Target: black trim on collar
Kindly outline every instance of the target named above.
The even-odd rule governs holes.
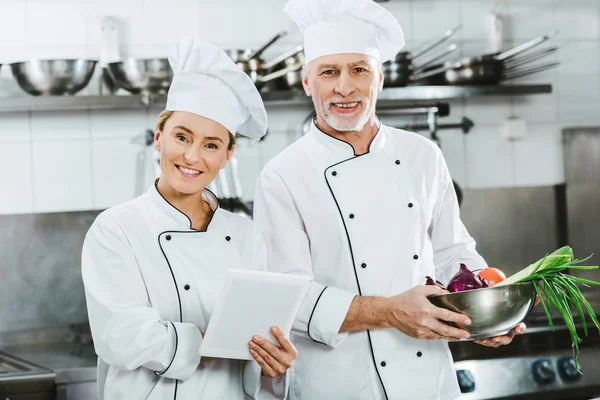
[[[338,210],[346,235],[348,242],[351,258],[352,263],[355,275],[359,295],[363,295],[360,287],[360,283],[357,272],[355,259],[352,247],[352,243],[350,237],[345,221],[344,216],[338,202],[332,189],[327,178],[327,171],[331,168],[351,160],[355,159],[354,157],[342,161],[335,164],[331,165],[324,170],[324,177],[328,188],[332,196]],[[370,350],[374,366],[384,393],[385,399],[389,400],[389,398],[384,384],[378,369],[377,364],[374,353],[371,336],[370,334],[370,330],[366,330],[368,338]]]
[[[175,333],[175,339],[176,341],[175,346],[175,350],[173,354],[173,356],[169,364],[166,369],[162,372],[161,373],[155,372],[156,375],[161,376],[165,374],[168,371],[172,364],[176,356],[178,348],[178,334],[175,325],[171,322],[169,321],[173,328]]]
[[[321,297],[324,292],[328,287],[326,286],[319,295],[311,313],[309,318],[307,330],[307,333],[309,337],[314,342],[324,345],[326,345],[326,343],[321,342],[314,339],[311,335],[310,331],[311,323],[313,316]]]
[[[158,178],[154,183],[155,188],[157,192],[165,202],[178,212],[187,218],[187,219],[189,223],[189,229],[196,232],[204,232],[206,231],[201,231],[194,228],[192,228],[192,222],[188,215],[184,213],[167,200],[158,189],[157,185],[158,181]],[[217,206],[216,207],[214,211],[213,209],[213,214],[208,222],[207,226],[207,230],[216,212],[219,210],[220,206],[219,200],[217,196],[211,191],[210,190],[205,188],[204,190],[208,191],[210,193],[215,197]]]
[[[355,149],[354,148],[351,144],[345,141],[331,135],[327,133],[317,126],[316,121],[316,115],[313,121],[313,125],[322,133],[330,138],[334,139],[349,146],[352,150],[352,152],[356,158],[366,154],[369,154],[370,152],[371,145],[373,141],[369,144],[369,148],[367,152],[359,155],[355,153]],[[381,125],[381,121],[379,117],[377,117],[379,122],[378,128],[377,132],[375,136],[377,136],[377,135],[381,129],[382,123]]]

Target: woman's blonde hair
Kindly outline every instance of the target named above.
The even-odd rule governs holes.
[[[169,120],[169,118],[173,115],[174,111],[164,110],[159,115],[157,120],[156,129],[157,130],[161,132],[163,131],[167,121]],[[227,150],[231,150],[236,143],[236,139],[234,135],[230,132],[229,133],[229,143],[227,149]]]

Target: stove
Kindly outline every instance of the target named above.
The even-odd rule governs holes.
[[[0,352],[0,399],[21,400],[50,400],[54,399],[55,387],[55,374],[51,371],[37,365],[2,352]]]
[[[587,400],[600,398],[600,370],[598,366],[600,358],[600,336],[597,331],[589,330],[587,338],[578,324],[579,335],[584,340],[580,345],[579,366],[582,374],[577,372],[571,345],[571,340],[566,327],[557,320],[554,332],[549,328],[547,320],[538,318],[526,322],[528,327],[527,334],[516,336],[510,345],[497,348],[488,348],[469,342],[450,343],[450,347],[455,360],[454,364],[462,394],[459,400],[510,399],[535,400],[539,399],[566,400]]]

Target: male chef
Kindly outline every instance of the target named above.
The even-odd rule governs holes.
[[[376,99],[383,86],[382,63],[394,57],[404,45],[403,32],[393,16],[372,0],[290,0],[284,10],[296,23],[304,35],[305,66],[303,80],[305,92],[313,101],[317,115],[308,133],[284,150],[266,165],[257,182],[255,198],[255,223],[268,248],[268,266],[271,271],[307,275],[313,280],[293,326],[292,339],[299,353],[291,375],[290,400],[454,399],[461,395],[447,341],[468,338],[468,332],[450,326],[447,322],[470,323],[466,316],[433,306],[426,296],[445,293],[436,286],[424,286],[426,275],[445,283],[457,272],[461,262],[473,270],[488,266],[475,249],[475,243],[461,222],[456,194],[443,155],[435,143],[419,135],[383,125],[375,113]],[[505,336],[477,341],[483,345],[496,346],[510,343],[514,334],[524,331],[524,324]]]

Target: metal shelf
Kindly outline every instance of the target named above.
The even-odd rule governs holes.
[[[419,105],[427,102],[486,96],[517,96],[552,93],[552,88],[551,84],[539,84],[537,85],[510,85],[488,86],[415,86],[395,88],[384,88],[378,99],[378,105],[384,108],[396,106]],[[93,109],[122,109],[126,108],[163,107],[166,101],[166,95],[104,95],[82,96],[40,96],[0,97],[0,112],[31,111],[84,110]],[[267,92],[262,94],[266,106],[275,105],[301,105],[312,106],[311,100],[301,91],[283,91],[281,92]]]

